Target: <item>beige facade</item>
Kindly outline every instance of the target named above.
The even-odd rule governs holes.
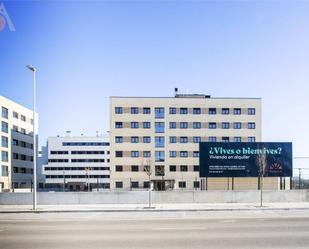
[[[31,186],[33,175],[33,119],[32,121],[33,114],[31,110],[20,105],[0,95],[1,121],[1,155],[0,160],[1,164],[0,173],[0,181],[1,189],[5,191],[11,190],[14,188],[30,188]]]
[[[214,98],[204,95],[177,95],[173,97],[110,97],[110,132],[111,154],[111,189],[148,188],[149,177],[143,168],[150,166],[150,178],[152,187],[156,190],[185,189],[257,189],[259,181],[255,178],[241,178],[233,179],[223,178],[199,179],[199,142],[214,141],[246,142],[261,141],[261,98]],[[278,178],[268,178],[263,185],[267,188],[277,189],[279,182]]]

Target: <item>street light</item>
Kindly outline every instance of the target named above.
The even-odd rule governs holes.
[[[31,65],[27,65],[26,67],[33,72],[33,152],[34,150],[33,155],[33,210],[36,210],[37,202],[37,198],[36,193],[37,189],[36,172],[36,143],[35,124],[36,124],[35,117],[35,113],[36,97],[35,99],[36,93],[36,75],[37,69]]]

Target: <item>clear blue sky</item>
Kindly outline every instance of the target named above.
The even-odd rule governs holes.
[[[74,134],[94,135],[96,130],[104,132],[109,129],[109,95],[172,96],[174,87],[179,87],[180,92],[203,93],[218,97],[263,97],[263,141],[292,141],[294,145],[294,156],[308,156],[309,126],[308,118],[309,96],[309,2],[252,1],[244,2],[184,2],[168,1],[142,2],[64,1],[3,1],[17,31],[11,33],[7,27],[0,33],[0,94],[26,106],[32,107],[31,73],[25,69],[25,65],[31,63],[39,68],[38,79],[38,110],[40,117],[40,145],[44,144],[48,136],[63,134],[65,130],[72,130]]]

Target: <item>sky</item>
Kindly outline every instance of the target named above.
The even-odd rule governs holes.
[[[175,87],[179,88],[179,93],[195,93],[208,94],[214,97],[262,97],[262,141],[293,141],[293,156],[309,156],[308,148],[309,134],[308,130],[309,84],[309,1],[136,1],[1,1],[14,25],[16,31],[11,31],[6,23],[0,34],[0,94],[32,109],[32,74],[24,66],[31,63],[38,68],[37,79],[37,110],[39,114],[39,137],[40,145],[44,145],[48,136],[64,135],[66,130],[71,130],[75,134],[95,135],[97,130],[105,134],[109,129],[109,96],[173,96]],[[299,160],[294,163],[298,167],[307,166],[309,160]]]

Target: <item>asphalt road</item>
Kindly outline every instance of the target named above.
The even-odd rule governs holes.
[[[273,218],[263,216],[246,218],[239,216],[229,215],[224,218],[216,217],[187,218],[183,217],[169,217],[161,218],[155,217],[151,219],[140,217],[136,219],[128,214],[127,218],[110,218],[99,213],[89,213],[85,214],[15,214],[6,215],[0,214],[0,249],[48,249],[52,248],[71,249],[88,249],[100,248],[113,249],[118,248],[125,249],[154,248],[158,249],[163,248],[187,249],[192,248],[225,248],[241,249],[270,248],[274,249],[285,248],[309,248],[309,216],[286,217],[282,214]]]

